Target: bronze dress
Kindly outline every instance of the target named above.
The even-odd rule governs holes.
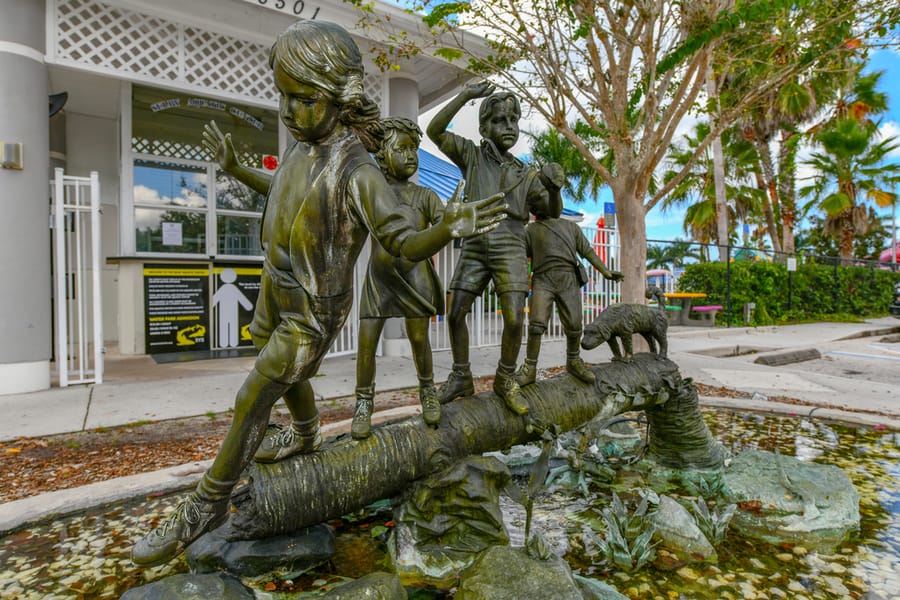
[[[359,310],[360,318],[377,318],[400,317],[408,318],[427,317],[445,313],[443,288],[431,259],[414,262],[401,257],[393,257],[373,237],[372,252],[362,290]],[[405,205],[408,213],[413,219],[411,223],[413,229],[423,230],[440,221],[443,211],[443,206],[439,198],[432,190],[407,181],[391,184],[401,206]]]

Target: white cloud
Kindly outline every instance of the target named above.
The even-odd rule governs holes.
[[[182,188],[180,196],[173,198],[166,196],[160,196],[158,190],[139,184],[134,186],[133,191],[135,204],[162,206],[176,206],[188,208],[202,208],[206,206],[206,198],[195,191],[188,188]]]
[[[887,156],[891,158],[900,158],[900,125],[895,121],[882,122],[879,132],[882,140],[891,138],[892,137],[896,138],[893,142],[898,146],[891,152]]]

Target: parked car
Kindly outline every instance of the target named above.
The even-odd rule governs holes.
[[[889,309],[891,314],[895,317],[900,319],[900,282],[894,283],[893,294],[893,301]]]

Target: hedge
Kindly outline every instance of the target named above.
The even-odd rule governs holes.
[[[765,262],[739,262],[730,264],[732,325],[743,325],[743,305],[752,301],[757,305],[750,324],[757,325],[816,320],[833,320],[885,316],[892,301],[893,284],[900,280],[900,273],[864,267],[844,266],[835,267],[817,264],[799,264],[793,275],[792,286],[789,286],[789,274],[784,264]],[[688,264],[677,285],[679,291],[707,293],[706,303],[726,307],[727,273],[728,265],[718,262]],[[728,314],[722,314],[717,323],[727,323]],[[789,287],[791,287],[791,309],[788,310]]]

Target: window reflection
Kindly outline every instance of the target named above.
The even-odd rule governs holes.
[[[224,172],[216,169],[216,208],[223,209],[256,212],[262,212],[265,204],[265,196],[252,190]]]
[[[217,253],[223,255],[258,256],[262,253],[260,241],[260,218],[252,217],[243,217],[219,214],[217,220],[217,238],[218,244]]]
[[[207,168],[187,165],[140,160],[136,160],[134,168],[134,205],[139,206],[176,206],[188,208],[205,208],[207,204]]]
[[[136,251],[141,252],[156,252],[206,254],[206,216],[205,212],[135,208],[135,223]]]

